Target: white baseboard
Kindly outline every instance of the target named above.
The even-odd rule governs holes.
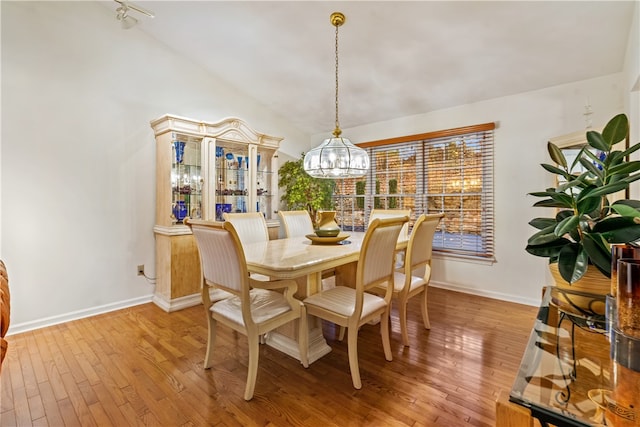
[[[199,293],[167,301],[159,295],[150,295],[81,310],[50,317],[27,322],[11,324],[8,333],[10,335],[22,333],[41,328],[97,315],[146,303],[153,302],[166,312],[171,312],[197,305],[201,303],[201,297]],[[437,282],[432,280],[429,285],[438,288],[506,301],[537,307],[541,301],[527,298],[520,298],[513,295],[468,288],[443,282]]]
[[[534,300],[534,299],[518,297],[510,294],[505,294],[497,292],[489,292],[478,289],[472,289],[452,284],[430,280],[429,286],[453,291],[500,300],[537,307],[540,305],[540,299]]]
[[[132,299],[104,305],[76,311],[59,315],[22,323],[12,323],[8,331],[8,335],[12,335],[62,323],[80,319],[134,306],[146,303],[151,302],[153,295],[149,295]]]
[[[202,303],[202,298],[200,293],[196,293],[198,294],[194,294],[169,300],[164,299],[163,297],[157,294],[153,296],[152,302],[158,306],[166,312],[170,312],[179,310],[197,305]]]

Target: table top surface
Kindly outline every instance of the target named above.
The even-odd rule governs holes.
[[[357,261],[365,234],[365,232],[346,232],[349,236],[344,241],[331,244],[316,244],[304,236],[282,239],[271,240],[264,242],[259,242],[243,245],[246,261],[249,271],[268,275],[277,278],[289,278],[320,271],[350,262]],[[400,240],[397,246],[398,250],[407,246],[407,240]]]
[[[335,261],[358,256],[365,233],[361,232],[350,232],[348,238],[341,242],[330,244],[312,244],[312,241],[303,236],[259,242],[243,245],[247,265],[250,271],[269,270],[273,276],[284,275],[288,272],[298,272],[302,270],[323,270],[326,264]]]
[[[589,316],[578,316],[572,311],[566,312],[550,302],[560,297],[559,290],[554,287],[547,288],[513,387],[510,394],[511,401],[530,408],[534,416],[541,415],[568,425],[586,426],[601,425],[602,420],[598,419],[598,405],[590,399],[589,393],[594,396],[595,390],[611,390],[612,361],[609,354],[610,344],[601,323],[601,319],[589,320]],[[590,296],[598,302],[604,303],[604,296]]]

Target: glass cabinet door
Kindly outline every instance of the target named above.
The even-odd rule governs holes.
[[[257,197],[256,205],[256,210],[263,213],[263,214],[267,220],[273,219],[274,212],[276,204],[273,200],[274,195],[273,184],[274,175],[272,169],[272,161],[274,152],[270,150],[258,150],[257,157],[256,197]]]
[[[174,134],[174,139],[172,143],[172,156],[171,178],[172,198],[172,217],[176,223],[182,223],[185,217],[197,218],[198,219],[202,218],[202,192],[203,182],[201,164],[201,145],[200,140],[198,140]]]
[[[215,201],[215,220],[222,221],[225,212],[237,213],[252,212],[262,212],[267,220],[272,219],[273,205],[272,180],[273,182],[272,161],[275,150],[256,149],[256,145],[240,145],[217,140],[215,159],[216,180]]]
[[[215,219],[219,221],[223,221],[223,214],[231,212],[235,213],[252,211],[248,205],[248,188],[252,187],[249,182],[248,170],[249,164],[249,159],[247,147],[243,146],[220,143],[216,146],[215,162],[216,178],[216,186]]]

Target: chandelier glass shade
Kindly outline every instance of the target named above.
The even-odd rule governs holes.
[[[355,145],[347,138],[341,137],[342,132],[339,125],[338,110],[338,28],[345,22],[345,16],[339,12],[333,12],[330,18],[335,28],[335,125],[333,137],[325,139],[319,146],[306,153],[303,162],[303,167],[307,174],[316,178],[325,178],[338,179],[363,177],[367,172],[370,165],[368,153],[363,149]]]
[[[358,177],[364,176],[369,168],[369,157],[366,151],[356,146],[347,138],[339,137],[326,138],[319,146],[311,150],[305,155],[303,165],[304,169],[310,176],[320,178],[329,178],[336,179]]]

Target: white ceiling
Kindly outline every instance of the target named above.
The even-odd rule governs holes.
[[[339,31],[340,101],[340,125],[345,128],[411,115],[615,73],[622,70],[635,1],[531,1],[406,1],[371,2],[367,1],[278,1],[133,1],[156,14],[153,20],[131,11],[139,21],[138,28],[210,71],[215,76],[244,91],[269,108],[288,118],[293,125],[308,133],[330,132],[333,128],[335,111],[334,28],[328,20],[332,11],[342,11],[348,19]]]

